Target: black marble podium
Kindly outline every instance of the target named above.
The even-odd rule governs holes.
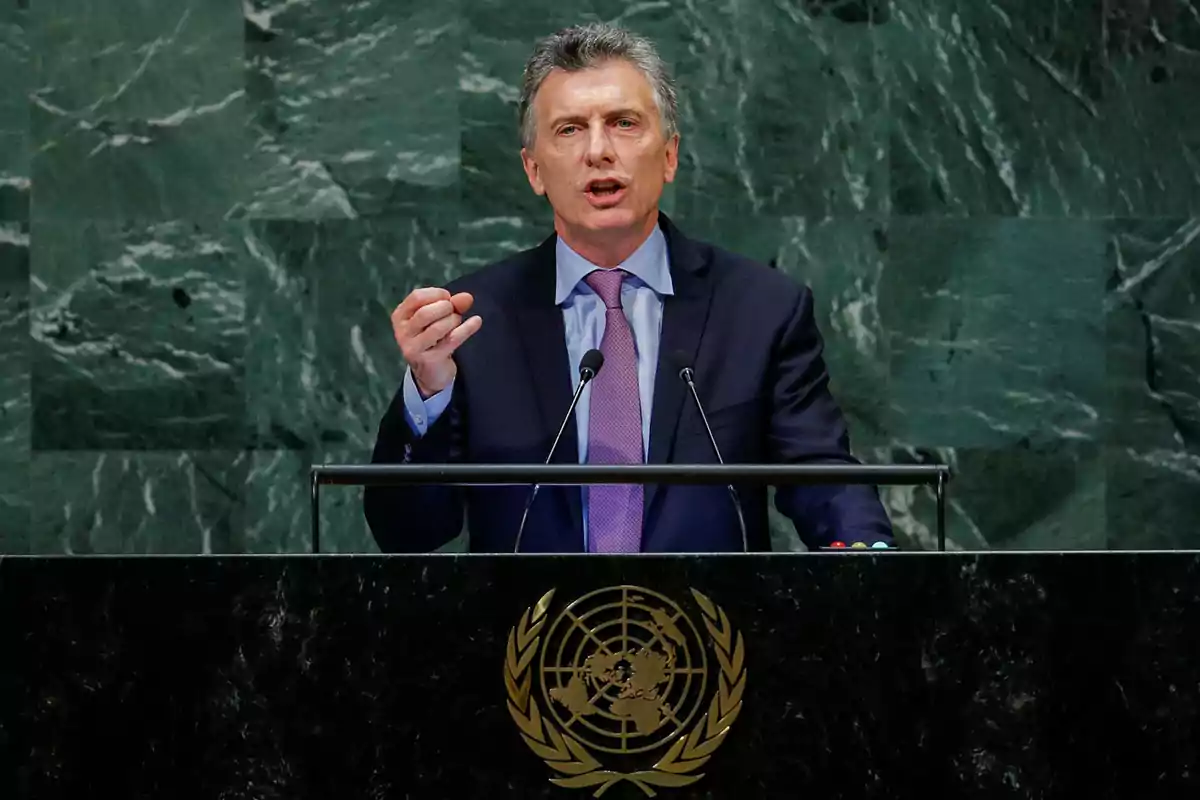
[[[701,557],[535,556],[3,558],[0,566],[0,797],[43,800],[62,798],[492,798],[591,797],[598,787],[566,789],[549,783],[557,774],[523,739],[509,708],[509,635],[552,588],[546,621],[591,592],[631,585],[672,600],[705,633],[698,591],[744,641],[740,714],[689,787],[651,787],[661,798],[1192,797],[1200,786],[1200,558],[1192,552],[1042,554],[846,553]],[[603,797],[647,797],[635,782],[617,781]]]

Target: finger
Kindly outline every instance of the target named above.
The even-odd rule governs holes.
[[[408,322],[408,328],[413,335],[419,335],[424,329],[448,316],[454,315],[454,307],[448,299],[443,299],[423,306],[414,314]]]
[[[410,343],[411,352],[416,356],[431,350],[462,322],[461,317],[455,314],[451,314],[427,326],[423,331],[412,339]]]
[[[428,304],[442,300],[447,300],[452,296],[446,289],[435,287],[421,287],[413,290],[397,307],[392,314],[392,320],[397,321],[407,321],[419,310]]]
[[[457,326],[440,342],[430,352],[439,356],[452,354],[482,327],[482,317],[474,316]]]
[[[461,292],[452,296],[450,300],[453,305],[456,312],[460,315],[465,315],[473,305],[474,299],[471,293]]]

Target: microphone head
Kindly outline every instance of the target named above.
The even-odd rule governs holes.
[[[690,379],[693,373],[687,353],[681,350],[674,350],[667,356],[676,368],[678,376],[682,379],[686,381]]]
[[[591,349],[585,353],[581,359],[579,368],[581,373],[590,372],[593,379],[599,372],[604,363],[604,357],[601,351],[597,349]]]

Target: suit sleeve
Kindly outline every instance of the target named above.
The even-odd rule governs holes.
[[[455,538],[461,532],[463,520],[463,499],[461,487],[433,484],[419,484],[407,486],[385,487],[367,487],[364,492],[364,512],[373,536],[381,551],[387,553],[408,553],[433,551]],[[448,389],[437,397],[447,397],[450,403],[438,412],[420,435],[414,428],[405,395],[406,380],[397,391],[380,424],[372,457],[373,464],[439,464],[461,462],[465,438],[464,416],[461,411],[464,391],[460,380],[451,396]]]
[[[846,422],[829,389],[830,378],[823,357],[823,342],[813,314],[813,297],[809,288],[801,288],[794,311],[779,334],[771,363],[772,410],[768,433],[770,457],[777,463],[858,463],[851,453]],[[834,542],[893,542],[891,526],[874,486],[856,485],[797,485],[777,487],[775,503],[778,510],[792,520],[800,537],[811,550]]]

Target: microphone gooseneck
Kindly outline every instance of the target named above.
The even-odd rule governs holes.
[[[579,369],[579,383],[566,414],[563,419],[544,463],[550,464],[562,437],[579,401],[585,386],[594,379],[604,364],[604,356],[598,349],[590,349],[581,359]],[[531,507],[540,489],[541,483],[534,484],[526,501],[515,540],[513,554],[519,553],[522,539]]]
[[[679,354],[674,355],[678,362],[686,364],[679,371],[679,377],[688,387],[706,431],[709,442],[719,464],[724,465],[724,461],[722,457],[694,383],[694,371]],[[732,484],[726,484],[738,521],[742,540],[742,549],[744,553],[749,552],[747,531],[740,499]]]

